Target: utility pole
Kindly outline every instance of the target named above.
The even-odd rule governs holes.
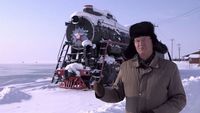
[[[174,39],[172,37],[171,42],[171,58],[173,62],[173,43]]]
[[[181,44],[179,43],[177,44],[178,48],[178,51],[179,61],[181,61],[180,56]]]

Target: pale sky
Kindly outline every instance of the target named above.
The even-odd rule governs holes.
[[[155,28],[159,41],[160,40],[168,46],[170,53],[171,51],[171,39],[174,39],[174,43],[173,56],[178,58],[178,44],[181,43],[181,56],[194,52],[200,49],[200,32],[199,28],[200,24],[200,0],[164,0],[166,1],[158,0],[0,0],[0,63],[19,63],[23,62],[28,63],[32,63],[36,62],[41,63],[57,63],[57,55],[66,29],[65,22],[70,20],[70,16],[73,12],[78,11],[82,11],[83,6],[87,4],[92,4],[95,8],[110,11],[117,19],[120,24],[125,25],[130,25],[142,21],[150,21],[159,27]]]

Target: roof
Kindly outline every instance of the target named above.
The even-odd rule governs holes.
[[[188,57],[192,54],[200,54],[200,50],[197,51],[183,56],[184,57]]]

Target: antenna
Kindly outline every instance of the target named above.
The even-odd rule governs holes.
[[[173,45],[174,39],[172,37],[171,42],[171,56],[173,62]]]

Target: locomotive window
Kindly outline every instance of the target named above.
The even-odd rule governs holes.
[[[112,15],[108,13],[107,16],[108,20],[109,19],[114,17]]]
[[[102,14],[93,10],[92,8],[84,8],[83,11],[88,13],[91,14],[98,16],[102,16]]]
[[[118,21],[114,18],[112,17],[114,16],[108,13],[107,16],[108,19],[112,19],[117,22]]]

